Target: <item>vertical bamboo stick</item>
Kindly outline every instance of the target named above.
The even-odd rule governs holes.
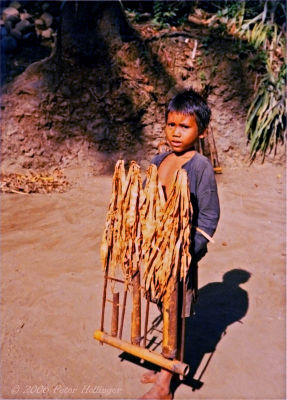
[[[167,358],[172,359],[176,357],[177,351],[177,333],[178,311],[178,284],[172,276],[168,284],[167,290],[163,298],[163,309],[162,307],[163,315],[163,332],[162,351],[162,355]]]
[[[127,287],[125,287],[123,303],[122,311],[121,315],[120,330],[119,334],[119,338],[122,339],[123,326],[124,322],[125,312],[126,308],[127,294]]]
[[[214,152],[214,156],[216,164],[215,167],[219,167],[220,166],[218,156],[215,140],[213,133],[212,127],[211,129],[211,133],[213,144]]]
[[[200,138],[198,139],[199,145],[199,153],[203,155],[204,155],[203,142],[204,141]]]
[[[101,323],[101,331],[104,331],[104,319],[105,313],[106,295],[107,288],[108,274],[108,270],[110,254],[110,251],[108,251],[107,260],[107,266],[105,270],[104,283],[103,293],[102,302],[102,306]]]
[[[113,295],[112,312],[111,331],[111,336],[116,337],[118,333],[118,328],[119,310],[119,292],[114,292]]]
[[[180,359],[182,362],[184,358],[185,342],[185,326],[186,300],[186,284],[183,280],[183,285],[182,294],[183,298],[182,299],[182,303],[181,322],[181,331],[180,350]]]
[[[150,296],[149,294],[147,295],[146,308],[145,320],[144,333],[144,339],[143,343],[144,349],[146,346],[147,335],[148,325],[149,312],[150,300]]]
[[[141,299],[140,276],[140,271],[138,270],[139,271],[135,272],[132,278],[132,288],[133,293],[132,300],[132,306],[131,327],[131,343],[134,344],[138,345],[140,344],[141,336]]]

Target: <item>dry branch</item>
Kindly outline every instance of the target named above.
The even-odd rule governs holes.
[[[1,180],[0,187],[2,192],[22,194],[39,193],[64,192],[70,185],[63,173],[57,169],[52,172],[46,172],[48,171],[37,173],[32,171],[26,174],[10,173],[12,174],[1,174]]]

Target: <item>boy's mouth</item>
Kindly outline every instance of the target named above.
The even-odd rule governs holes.
[[[182,143],[179,141],[172,140],[171,143],[172,146],[177,147],[181,145]]]

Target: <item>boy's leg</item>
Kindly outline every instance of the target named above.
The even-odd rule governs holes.
[[[162,310],[163,316],[163,332],[162,355],[167,358],[174,359],[177,354],[177,333],[178,311],[178,282],[174,282],[174,280],[170,278],[166,293],[163,298]],[[159,373],[153,374],[145,374],[142,378],[142,383],[154,383],[154,386],[140,399],[172,399],[172,395],[170,389],[170,385],[173,374],[172,372],[162,369]]]

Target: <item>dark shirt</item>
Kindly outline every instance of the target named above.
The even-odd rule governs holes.
[[[211,236],[214,234],[217,226],[220,214],[220,209],[216,182],[212,165],[208,159],[197,152],[192,158],[182,165],[182,168],[186,170],[189,183],[190,195],[190,199],[193,207],[192,226],[195,227],[197,226]],[[192,228],[192,243],[191,252],[197,261],[203,257],[206,253],[208,240],[199,232]],[[170,152],[165,152],[154,157],[151,162],[158,167],[166,156],[172,153]]]

